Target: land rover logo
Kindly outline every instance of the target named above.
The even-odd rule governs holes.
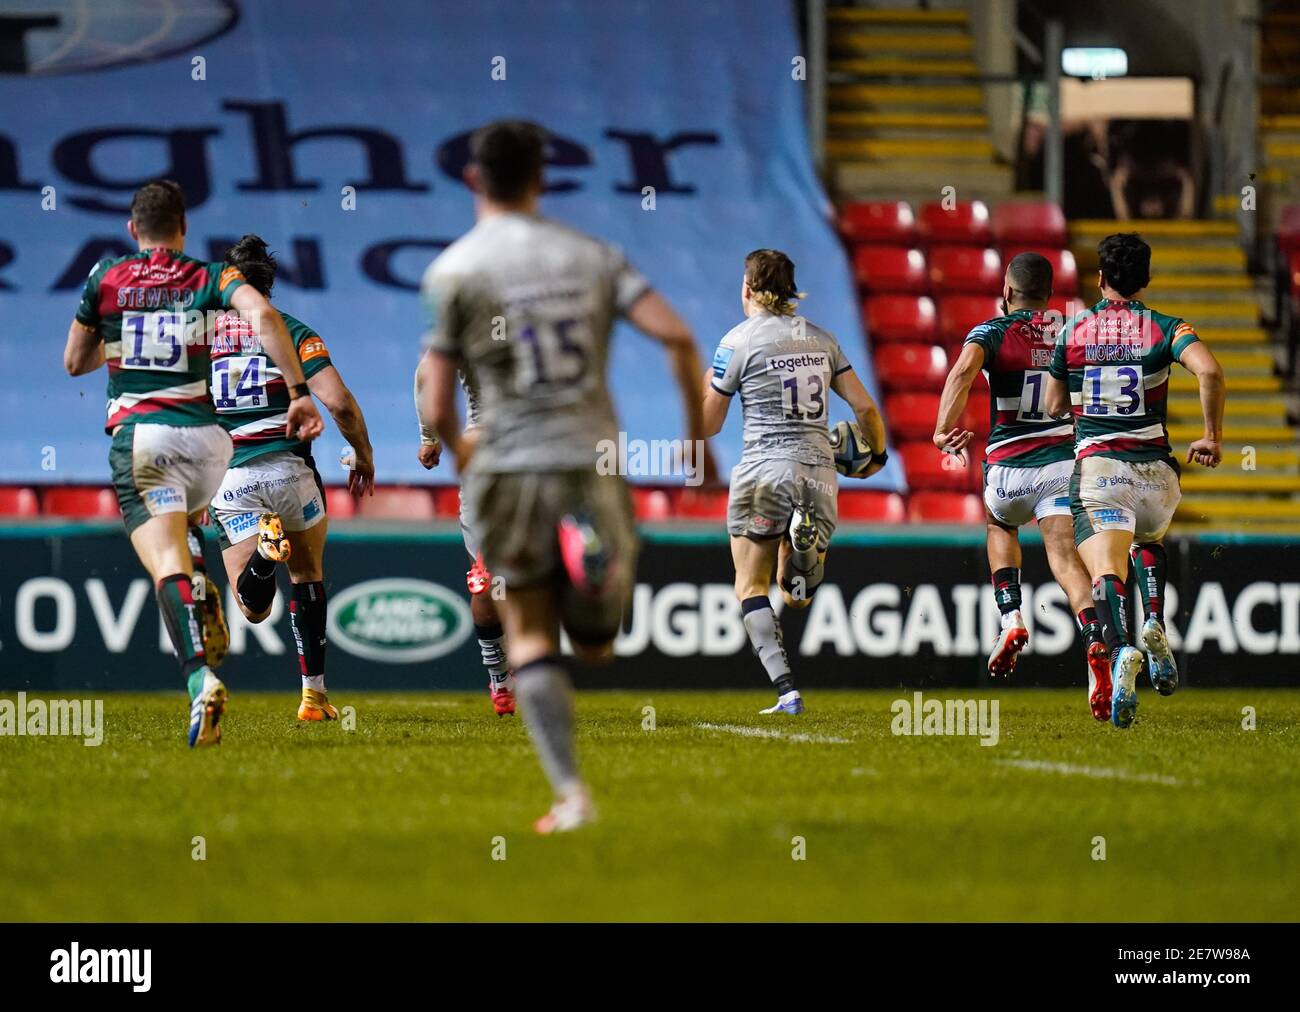
[[[331,599],[328,630],[330,639],[348,652],[365,659],[393,663],[417,663],[444,655],[456,649],[470,634],[471,618],[466,603],[444,587],[423,580],[391,578],[367,581],[348,588]]]

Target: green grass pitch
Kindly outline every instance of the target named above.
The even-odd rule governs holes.
[[[528,828],[549,797],[520,720],[493,717],[485,694],[370,695],[336,689],[336,703],[356,708],[356,727],[297,726],[292,695],[240,695],[235,688],[221,749],[192,753],[184,746],[184,694],[105,696],[105,742],[95,749],[68,738],[0,737],[0,880],[5,920],[565,920],[614,919],[975,920],[1293,920],[1300,904],[1300,690],[1187,690],[1167,700],[1145,691],[1136,727],[1126,733],[1093,722],[1081,691],[1000,690],[1000,741],[988,748],[973,737],[904,737],[891,734],[891,703],[912,691],[811,692],[805,718],[759,717],[768,693],[581,693],[579,700],[579,751],[601,812],[601,822],[576,834],[539,839]],[[1254,707],[1257,729],[1243,730],[1243,707]],[[204,837],[206,860],[194,861],[195,837]],[[645,706],[654,706],[654,730],[645,729]]]

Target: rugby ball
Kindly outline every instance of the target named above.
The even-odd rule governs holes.
[[[839,421],[830,429],[828,436],[834,459],[836,470],[841,474],[858,477],[863,475],[872,462],[873,454],[856,422]]]

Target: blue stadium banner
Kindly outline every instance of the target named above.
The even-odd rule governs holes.
[[[423,326],[416,290],[424,266],[473,222],[470,196],[461,179],[472,129],[493,117],[532,117],[552,132],[544,212],[617,243],[694,326],[705,362],[721,336],[739,321],[742,257],[754,247],[783,247],[795,260],[809,318],[837,334],[868,388],[875,389],[850,270],[811,163],[804,124],[803,56],[792,5],[768,3],[760,16],[742,4],[665,0],[641,4],[394,0],[370,18],[349,2],[253,3],[248,0],[177,0],[165,19],[132,0],[0,0],[0,105],[12,113],[0,125],[0,451],[9,481],[107,481],[102,375],[68,380],[59,354],[81,285],[96,261],[130,251],[124,224],[132,189],[159,175],[177,179],[189,195],[188,252],[215,259],[245,232],[261,233],[282,258],[275,302],[319,331],[370,420],[380,481],[430,480],[416,460],[410,384]],[[658,348],[623,326],[616,335],[610,374],[623,425],[634,439],[682,437],[678,398]],[[732,417],[720,442],[723,464],[735,463],[740,443],[739,417]],[[893,462],[868,484],[896,489],[903,477]],[[343,446],[331,427],[318,456],[332,461]],[[745,53],[735,60],[701,39],[728,40]],[[423,44],[391,46],[394,37]]]

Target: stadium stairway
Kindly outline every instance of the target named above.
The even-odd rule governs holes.
[[[1153,276],[1146,300],[1154,309],[1189,320],[1222,362],[1228,386],[1223,464],[1212,470],[1184,463],[1183,499],[1175,519],[1178,526],[1300,533],[1300,451],[1293,419],[1295,406],[1280,376],[1281,346],[1273,343],[1260,321],[1260,295],[1248,270],[1233,221],[1079,221],[1070,222],[1070,241],[1080,273],[1086,304],[1096,300],[1097,241],[1115,231],[1138,230],[1153,246]],[[1186,444],[1202,435],[1202,426],[1196,379],[1182,369],[1172,372],[1169,399],[1169,431],[1177,453],[1184,459]]]
[[[1270,194],[1268,205],[1273,208],[1300,201],[1300,88],[1279,82],[1284,78],[1300,78],[1300,0],[1276,0],[1263,16],[1260,28],[1260,71],[1267,78],[1280,83],[1264,83],[1259,90],[1258,136],[1262,164],[1261,177]]]
[[[833,166],[833,183],[841,198],[908,200],[918,204],[933,199],[945,187],[961,183],[961,199],[1000,199],[1011,193],[1014,184],[1012,167],[998,162],[991,139],[966,10],[875,9],[837,6],[828,10],[829,71],[826,155]]]

